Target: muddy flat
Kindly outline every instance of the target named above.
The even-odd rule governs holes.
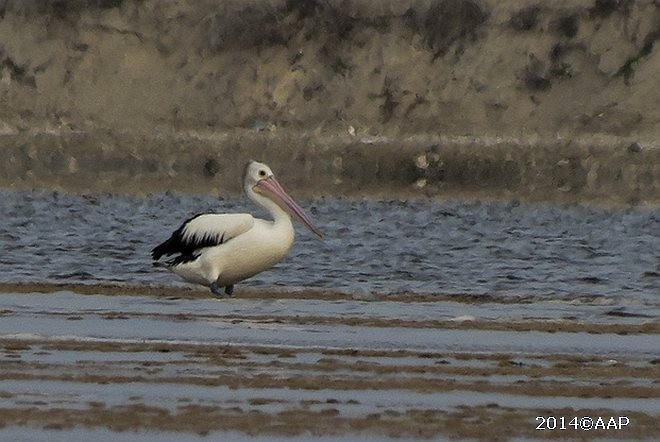
[[[232,299],[214,299],[200,291],[168,287],[21,285],[3,284],[0,300],[0,437],[25,440],[55,439],[160,440],[277,438],[344,440],[485,438],[565,438],[656,439],[660,434],[660,380],[657,311],[649,310],[647,315],[625,315],[597,300],[515,303],[510,300],[474,303],[469,299],[428,299],[412,295],[395,300],[360,300],[325,292],[289,294],[261,289],[245,290]],[[574,417],[610,424],[610,428],[584,428],[581,420],[568,425]],[[565,429],[548,429],[539,417],[563,419]]]

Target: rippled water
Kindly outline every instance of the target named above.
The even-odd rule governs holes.
[[[530,294],[543,296],[610,295],[657,300],[660,288],[660,211],[639,209],[616,210],[597,208],[454,201],[440,203],[431,201],[356,201],[333,198],[302,202],[312,213],[327,239],[320,241],[301,228],[289,257],[275,268],[243,283],[248,285],[299,286],[366,292],[370,291],[389,292]],[[3,249],[0,259],[0,280],[7,282],[82,282],[119,281],[136,283],[182,284],[177,276],[151,265],[149,250],[167,238],[181,222],[196,213],[207,211],[224,212],[247,211],[264,216],[247,200],[164,194],[141,198],[110,195],[79,196],[60,193],[2,191],[0,195],[0,239]]]

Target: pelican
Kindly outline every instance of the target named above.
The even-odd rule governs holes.
[[[243,176],[243,189],[248,198],[268,211],[272,217],[272,221],[255,218],[250,214],[199,214],[187,220],[164,242],[153,249],[151,253],[155,265],[165,267],[187,281],[209,287],[214,295],[223,296],[222,287],[226,295],[231,296],[235,284],[267,269],[279,262],[286,256],[294,240],[294,229],[291,218],[295,218],[322,239],[322,234],[315,226],[311,218],[284,190],[275,178],[271,169],[263,163],[252,161],[246,165]],[[163,255],[174,256],[163,262],[158,261]]]

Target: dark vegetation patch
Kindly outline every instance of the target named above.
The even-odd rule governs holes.
[[[72,18],[76,19],[80,16],[80,12],[87,9],[111,9],[121,6],[125,0],[44,0],[36,1],[10,0],[8,1],[0,2],[0,16],[4,16],[5,11],[9,10],[18,15],[24,16],[41,15],[54,17],[59,19]]]
[[[208,158],[205,163],[203,168],[204,170],[204,175],[210,178],[214,177],[221,169],[220,165],[216,159],[212,158]]]
[[[510,20],[509,24],[514,30],[521,31],[528,31],[533,29],[537,26],[541,9],[539,6],[533,5],[535,6],[528,6],[521,9],[517,12],[513,14]]]
[[[384,84],[382,94],[381,96],[384,98],[384,102],[379,108],[381,116],[381,123],[387,123],[391,119],[393,115],[395,110],[399,104],[396,98],[397,92],[393,86],[393,82],[390,78],[386,78]]]
[[[400,15],[390,14],[373,15],[369,14],[351,14],[351,2],[345,3],[314,0],[289,0],[280,7],[260,3],[258,7],[247,5],[231,11],[226,8],[216,12],[205,19],[201,33],[211,51],[219,51],[226,48],[246,48],[285,45],[296,35],[306,41],[322,38],[322,56],[337,74],[345,74],[351,67],[339,53],[348,45],[356,44],[354,37],[356,33],[371,29],[382,35],[390,31],[394,25],[398,24],[412,34],[420,34],[435,57],[443,56],[455,42],[476,39],[478,28],[489,18],[489,13],[479,2],[472,0],[434,0],[426,11],[412,7]]]
[[[660,39],[660,26],[659,28],[648,34],[644,41],[643,45],[637,54],[627,59],[624,64],[620,67],[615,76],[622,76],[627,84],[634,74],[635,65],[642,59],[646,57],[651,53],[656,40]]]
[[[9,73],[10,79],[17,82],[20,84],[34,88],[36,88],[36,84],[34,76],[28,71],[27,67],[16,63],[11,57],[4,55],[2,49],[0,49],[0,72],[5,71]]]
[[[590,8],[589,13],[592,18],[606,18],[616,12],[620,12],[626,15],[628,15],[633,4],[634,4],[634,0],[595,0],[594,5]]]
[[[545,63],[533,54],[531,54],[529,58],[527,66],[522,71],[519,76],[520,80],[526,88],[532,91],[545,91],[551,87],[551,81],[547,72]]]
[[[245,49],[262,46],[272,46],[284,44],[290,37],[281,23],[280,18],[275,9],[264,4],[258,7],[247,5],[242,10],[231,13],[220,8],[205,18],[202,23],[201,34],[206,43],[206,50],[210,52],[220,52],[226,49]]]
[[[460,41],[473,41],[477,38],[478,30],[486,21],[490,14],[478,2],[461,0],[448,0],[435,2],[427,12],[423,27],[425,34],[425,39],[434,54],[434,58],[444,56],[453,44]]]
[[[579,30],[580,20],[578,14],[567,14],[560,17],[553,22],[553,27],[554,31],[560,35],[568,38],[572,38],[576,36]]]
[[[565,77],[570,78],[573,74],[572,66],[567,62],[565,61],[565,57],[572,51],[577,51],[584,50],[583,45],[572,43],[556,43],[552,48],[549,55],[550,63],[549,76],[552,78],[558,78]]]
[[[576,52],[584,51],[584,46],[580,43],[565,42],[558,42],[552,47],[547,56],[547,61],[545,58],[541,59],[534,54],[530,55],[527,65],[519,72],[518,77],[523,86],[531,91],[544,91],[550,89],[554,80],[565,78],[571,78],[573,75],[573,68],[571,64],[566,61],[566,57],[572,52]]]

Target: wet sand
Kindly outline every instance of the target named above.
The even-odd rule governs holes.
[[[204,291],[188,288],[102,284],[96,285],[4,284],[0,288],[0,434],[69,438],[75,434],[156,435],[162,440],[184,440],[191,436],[214,438],[233,435],[299,437],[326,436],[348,441],[356,437],[377,440],[382,437],[440,439],[466,437],[495,439],[526,438],[567,438],[656,439],[660,434],[658,314],[650,307],[645,315],[616,315],[616,306],[602,304],[599,300],[545,301],[493,297],[480,303],[467,298],[435,296],[434,300],[415,294],[361,300],[352,294],[243,288],[234,299],[213,299]],[[620,430],[536,430],[538,416],[605,418],[627,416],[631,424]]]

